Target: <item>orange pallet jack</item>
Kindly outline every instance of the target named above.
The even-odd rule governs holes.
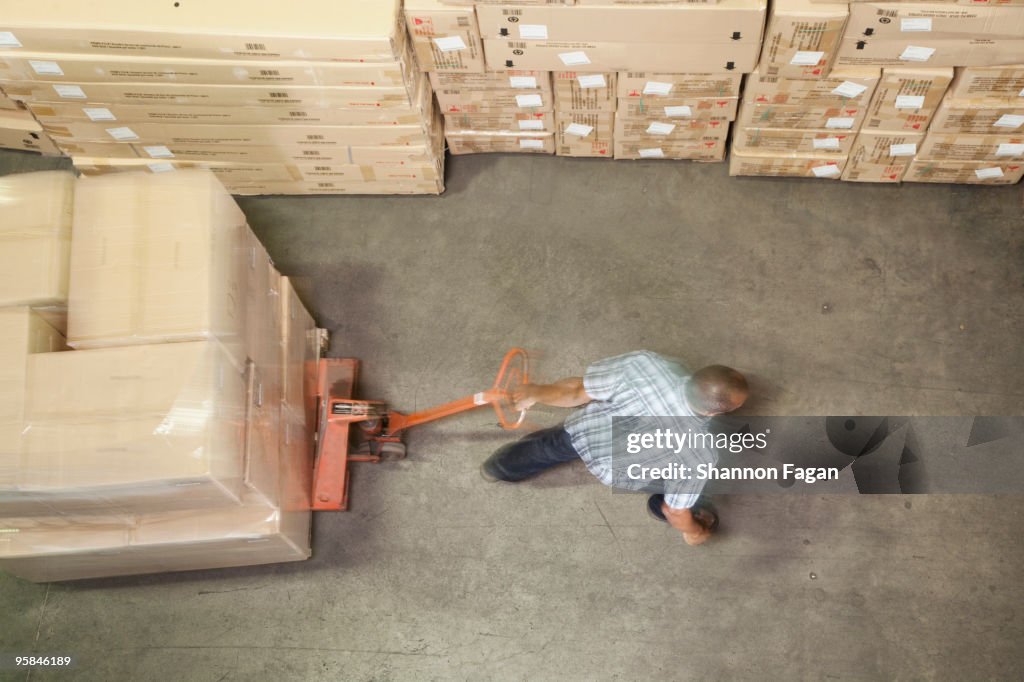
[[[312,504],[313,510],[338,511],[348,510],[349,462],[375,462],[404,459],[406,451],[400,435],[407,429],[487,405],[493,407],[502,428],[517,429],[524,421],[525,411],[516,413],[509,398],[513,390],[528,382],[528,356],[524,350],[515,347],[506,354],[493,384],[490,388],[448,403],[410,414],[390,410],[384,402],[353,399],[353,394],[359,367],[359,360],[348,358],[319,360],[317,381],[318,421]]]

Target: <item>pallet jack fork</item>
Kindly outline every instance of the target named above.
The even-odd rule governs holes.
[[[353,395],[359,368],[359,361],[351,358],[319,359],[317,383],[317,407],[318,421],[312,504],[313,510],[338,511],[348,510],[349,462],[375,462],[405,458],[405,446],[401,439],[403,432],[409,428],[488,405],[493,406],[502,428],[517,429],[524,421],[525,411],[515,411],[510,402],[511,391],[528,382],[528,356],[522,349],[514,348],[505,355],[494,383],[490,388],[448,403],[410,414],[389,410],[385,402],[354,399]]]

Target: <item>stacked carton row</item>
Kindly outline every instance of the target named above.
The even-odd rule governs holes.
[[[319,354],[318,331],[286,278],[279,275],[237,206],[213,174],[201,169],[163,174],[127,173],[75,180],[70,173],[54,172],[4,177],[0,183],[0,230],[4,236],[3,269],[24,275],[2,280],[5,308],[0,309],[0,382],[3,386],[0,423],[0,568],[23,577],[43,581],[302,560],[309,556],[310,503],[315,397],[310,376]],[[49,306],[67,301],[66,337],[55,317],[43,317]]]
[[[0,89],[0,149],[10,149],[22,151],[30,151],[50,155],[60,155],[59,150],[32,115],[15,101],[10,99]]]
[[[427,78],[417,68],[401,15],[401,0],[317,0],[303,4],[301,13],[271,2],[235,8],[217,3],[167,3],[159,5],[120,0],[105,4],[99,16],[91,6],[67,0],[41,4],[27,0],[11,0],[0,17],[0,84],[8,95],[23,102],[79,169],[90,175],[136,168],[158,174],[202,164],[214,171],[234,194],[439,193],[443,188],[442,132]]]
[[[945,98],[938,107],[932,122],[904,179],[909,181],[984,184],[1015,184],[1024,174],[1024,65],[1002,67],[975,67],[959,69]]]

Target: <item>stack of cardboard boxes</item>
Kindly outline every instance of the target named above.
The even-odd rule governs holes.
[[[407,0],[405,6],[406,21],[421,69],[428,71],[445,123],[445,133],[449,149],[454,155],[491,152],[554,153],[554,104],[550,72],[531,70],[489,70],[485,67],[476,13],[471,3],[447,5],[435,0]]]
[[[1024,174],[1024,64],[1013,66],[959,68],[947,95],[938,108],[905,179],[917,182],[948,182],[978,184],[1015,184]]]
[[[0,17],[0,84],[11,97],[25,102],[61,148],[85,173],[104,173],[129,168],[161,173],[202,163],[215,171],[232,192],[242,194],[437,193],[443,190],[442,132],[427,80],[416,67],[397,0],[317,0],[296,12],[272,3],[169,3],[156,5],[120,0],[105,4],[103,11],[68,0],[43,5],[29,0],[11,0]]]
[[[278,274],[238,208],[213,174],[200,169],[163,174],[127,173],[77,180],[72,220],[70,174],[34,174],[4,179],[1,228],[36,238],[14,242],[4,256],[49,260],[52,277],[16,294],[26,303],[68,298],[67,343],[76,350],[65,351],[63,334],[28,307],[8,308],[0,315],[4,392],[0,462],[0,568],[32,580],[54,580],[300,560],[309,556],[311,447],[315,416],[308,372],[319,354],[319,332],[288,282]],[[73,234],[68,265],[67,234]]]

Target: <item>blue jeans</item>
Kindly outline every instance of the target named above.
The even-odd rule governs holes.
[[[500,480],[514,482],[523,480],[559,464],[579,459],[580,456],[573,446],[569,435],[562,425],[530,433],[517,441],[504,445],[493,453],[483,464],[484,470],[491,476]]]

